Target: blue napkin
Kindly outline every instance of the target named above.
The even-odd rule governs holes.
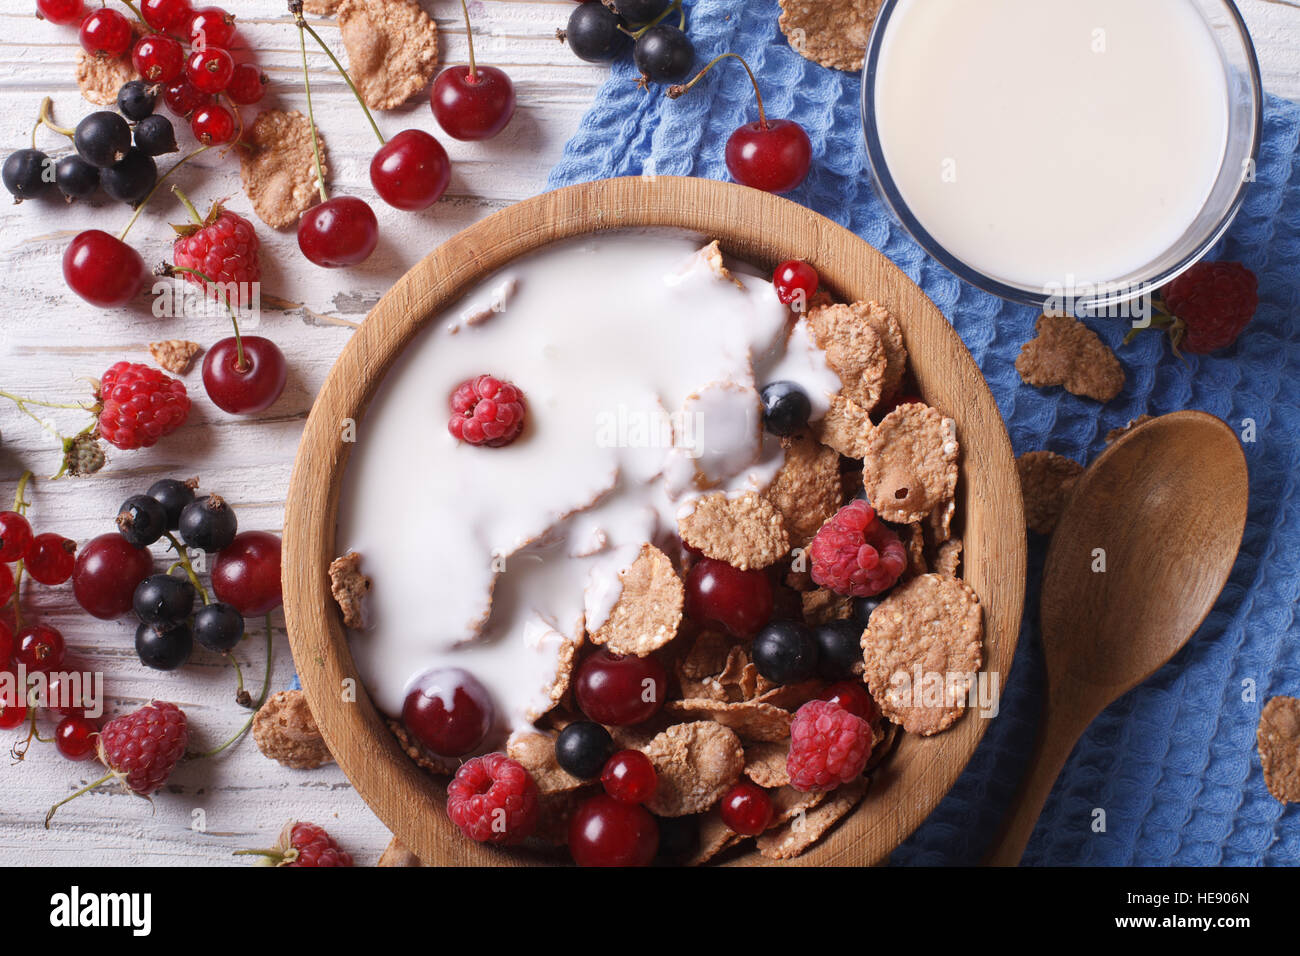
[[[777,0],[695,0],[686,6],[698,64],[725,50],[742,54],[756,71],[769,116],[794,118],[806,128],[815,149],[812,173],[789,198],[831,217],[882,251],[922,288],[952,322],[979,364],[998,402],[1017,454],[1045,447],[1086,463],[1104,448],[1104,433],[1141,414],[1200,408],[1240,428],[1246,419],[1255,421],[1256,441],[1246,444],[1252,499],[1241,554],[1220,600],[1194,639],[1169,665],[1104,712],[1085,733],[1051,795],[1024,860],[1037,865],[1300,864],[1300,807],[1275,802],[1264,786],[1255,739],[1260,709],[1273,694],[1300,695],[1300,624],[1294,611],[1300,586],[1300,405],[1297,401],[1300,366],[1300,105],[1269,97],[1257,177],[1235,226],[1211,257],[1245,262],[1260,278],[1259,314],[1234,347],[1209,357],[1189,356],[1186,365],[1172,356],[1162,336],[1151,331],[1121,349],[1126,327],[1119,321],[1091,323],[1127,367],[1129,384],[1118,398],[1104,406],[1054,389],[1045,392],[1023,385],[1012,365],[1022,343],[1032,337],[1037,310],[1008,304],[960,281],[927,255],[889,215],[869,184],[859,116],[859,76],[825,69],[792,52],[777,26]],[[757,118],[752,96],[740,65],[726,60],[685,97],[670,102],[659,85],[639,90],[630,58],[618,63],[550,177],[551,188],[604,177],[652,173],[728,179],[722,156],[726,139],[738,124]],[[981,860],[1024,769],[1043,697],[1037,616],[1044,541],[1032,539],[1027,604],[1020,645],[997,718],[965,773],[931,817],[892,856],[897,864],[971,864]],[[1105,810],[1106,832],[1093,832],[1094,810]]]

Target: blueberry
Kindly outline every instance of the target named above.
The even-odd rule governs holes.
[[[151,156],[157,156],[178,151],[174,129],[170,119],[160,114],[154,114],[143,119],[136,124],[134,131],[134,140],[136,148]]]
[[[139,203],[146,197],[157,181],[157,168],[154,159],[140,148],[131,148],[121,161],[101,171],[101,185],[104,191],[110,198],[131,204]]]
[[[224,653],[233,649],[244,636],[244,617],[232,606],[218,601],[199,608],[194,615],[193,626],[195,639],[205,647],[219,653]]]
[[[169,671],[181,667],[189,660],[193,645],[193,635],[188,621],[182,621],[174,624],[159,626],[142,623],[138,626],[135,637],[135,648],[140,661],[146,666],[156,670]]]
[[[187,619],[192,611],[196,595],[195,589],[189,580],[172,575],[159,573],[144,578],[136,588],[133,597],[133,608],[142,623],[160,626],[170,625]]]
[[[132,80],[122,86],[117,95],[117,108],[130,121],[140,121],[154,112],[158,88],[139,80]]]
[[[131,130],[125,119],[114,111],[98,111],[88,115],[80,121],[74,131],[73,142],[77,152],[88,163],[101,169],[110,167],[124,159],[131,145]]]
[[[668,8],[672,0],[613,0],[613,5],[616,12],[630,22],[643,24],[654,20]]]
[[[15,198],[18,202],[43,194],[53,181],[45,172],[50,164],[49,157],[42,151],[35,149],[20,149],[10,155],[5,159],[0,177],[5,187]]]
[[[818,650],[818,673],[824,680],[835,681],[852,678],[854,666],[862,660],[861,637],[864,626],[855,620],[835,620],[817,627],[813,633]]]
[[[771,434],[782,437],[793,435],[807,426],[811,411],[811,404],[807,393],[795,383],[786,381],[770,383],[763,388],[761,394],[764,410],[764,426]]]
[[[853,611],[855,619],[864,629],[869,623],[872,612],[882,603],[884,595],[853,598]]]
[[[120,506],[116,519],[118,530],[129,543],[138,547],[147,547],[159,539],[167,528],[167,517],[163,506],[150,495],[133,495]]]
[[[602,62],[612,60],[625,50],[631,39],[621,28],[622,20],[602,3],[581,3],[572,12],[565,29],[565,40],[575,55],[588,62]]]
[[[699,829],[699,817],[692,815],[678,817],[656,817],[659,834],[659,845],[652,865],[663,866],[681,866],[697,851],[700,842]]]
[[[182,510],[178,524],[179,534],[186,545],[211,553],[221,551],[231,543],[237,533],[237,519],[235,513],[223,499],[215,494],[195,500]]]
[[[196,481],[187,482],[174,479],[161,479],[150,486],[146,493],[148,497],[152,498],[161,505],[165,513],[167,530],[177,530],[181,514],[184,508],[195,500],[194,488]]]
[[[589,721],[580,721],[568,725],[558,735],[555,745],[556,761],[563,769],[579,779],[588,780],[599,776],[605,764],[614,751],[614,743],[608,731],[600,724]]]
[[[752,643],[751,653],[754,664],[761,675],[778,684],[795,683],[812,677],[818,668],[817,644],[810,628],[800,622],[790,621],[774,621],[761,630]]]
[[[690,39],[678,27],[665,23],[660,23],[650,28],[636,40],[634,51],[634,64],[649,81],[660,83],[676,83],[682,81],[690,74],[695,61],[695,51]]]
[[[98,189],[100,181],[100,171],[75,153],[69,153],[58,160],[55,166],[55,181],[58,188],[68,201],[88,198]]]

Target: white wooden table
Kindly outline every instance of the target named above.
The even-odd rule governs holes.
[[[376,143],[350,93],[319,52],[309,52],[317,119],[329,145],[331,190],[370,198],[381,221],[379,250],[361,268],[324,272],[301,259],[292,232],[278,233],[257,222],[262,244],[264,310],[262,329],[290,359],[290,381],[279,403],[253,420],[228,417],[208,403],[196,370],[185,379],[196,402],[187,426],[152,450],[113,453],[104,472],[90,480],[38,481],[30,493],[32,523],[83,542],[110,530],[118,503],[161,477],[200,476],[204,488],[225,496],[237,509],[241,528],[278,531],[297,440],[315,394],[351,331],[391,282],[443,239],[497,209],[538,192],[605,76],[606,69],[577,61],[553,36],[573,6],[569,0],[472,0],[478,62],[504,66],[516,84],[519,108],[508,130],[487,144],[463,144],[440,136],[454,163],[448,195],[431,210],[415,216],[390,209],[374,198],[366,171]],[[266,760],[248,738],[222,757],[183,764],[151,805],[116,789],[102,789],[63,808],[48,833],[40,825],[47,807],[90,779],[98,764],[67,762],[49,745],[34,744],[22,764],[0,757],[0,864],[224,864],[236,848],[269,845],[290,818],[320,822],[364,865],[375,862],[389,836],[334,765],[314,771],[292,771]],[[103,312],[81,302],[64,285],[59,261],[70,236],[92,226],[116,233],[128,217],[123,206],[0,201],[0,388],[51,401],[66,401],[116,360],[148,361],[147,342],[183,337],[207,344],[230,333],[221,315],[158,319],[139,307]],[[105,674],[107,709],[122,713],[152,698],[174,700],[188,712],[195,742],[211,745],[238,729],[247,714],[234,703],[232,670],[200,648],[184,670],[166,675],[144,669],[133,652],[133,623],[96,621],[77,608],[69,587],[27,586],[26,616],[60,627],[80,665]],[[75,32],[33,20],[33,0],[0,0],[0,144],[4,154],[26,145],[42,95],[52,95],[58,120],[71,126],[89,109],[74,86]],[[296,34],[280,0],[225,0],[274,85],[263,104],[304,109]],[[1300,9],[1282,0],[1243,0],[1270,91],[1300,100]],[[4,402],[0,406],[0,508],[7,508],[22,470],[51,474],[59,452],[36,424]],[[174,177],[198,205],[229,195],[232,209],[251,214],[239,186],[236,160],[205,153]],[[168,224],[186,218],[177,204],[161,197],[146,210],[130,237],[150,264],[169,252]],[[440,27],[442,63],[465,62],[465,32],[456,0],[424,1]],[[436,131],[423,97],[378,119],[388,135],[413,124]],[[255,695],[260,686],[263,645],[254,621],[254,637],[237,651]],[[277,611],[273,689],[285,686],[294,667]],[[318,24],[325,39],[340,48],[337,28],[328,20]],[[52,414],[67,430],[85,421],[72,412]],[[38,141],[49,151],[66,145],[45,130]],[[13,733],[0,736],[7,751]]]

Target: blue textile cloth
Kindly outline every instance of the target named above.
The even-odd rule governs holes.
[[[1242,550],[1222,597],[1190,645],[1156,675],[1105,711],[1085,733],[1050,797],[1024,859],[1035,865],[1300,864],[1300,806],[1282,807],[1265,789],[1254,737],[1262,704],[1276,694],[1300,695],[1300,624],[1294,611],[1300,586],[1300,402],[1300,156],[1300,105],[1269,97],[1257,177],[1240,216],[1211,258],[1240,260],[1260,276],[1258,316],[1234,347],[1210,357],[1173,358],[1163,336],[1149,332],[1121,349],[1122,321],[1091,323],[1128,368],[1128,383],[1121,396],[1104,406],[1057,390],[1023,386],[1012,364],[1022,343],[1031,337],[1038,311],[1008,304],[961,282],[925,253],[892,219],[869,184],[859,116],[859,75],[824,69],[792,52],[777,26],[777,0],[695,0],[686,6],[699,64],[727,49],[742,54],[756,71],[770,116],[794,118],[806,128],[815,149],[812,173],[790,198],[830,217],[882,251],[922,288],[952,322],[979,364],[998,402],[1017,454],[1045,447],[1086,463],[1104,447],[1104,433],[1138,416],[1195,407],[1240,427],[1246,418],[1256,422],[1257,440],[1245,446],[1251,477],[1251,501]],[[725,60],[689,94],[672,102],[658,85],[639,90],[630,58],[618,63],[549,179],[551,188],[604,177],[653,173],[726,179],[723,145],[734,128],[757,114],[740,64]],[[1031,539],[1029,586],[1020,645],[999,714],[965,773],[934,813],[892,856],[897,865],[978,863],[1024,770],[1043,696],[1037,614],[1044,541]],[[1094,807],[1106,810],[1106,833],[1092,832]]]

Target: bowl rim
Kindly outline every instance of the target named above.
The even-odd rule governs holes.
[[[341,480],[351,448],[345,425],[358,422],[392,362],[423,327],[458,297],[508,262],[558,240],[615,229],[667,227],[719,239],[725,251],[766,268],[799,253],[814,264],[828,287],[845,297],[866,298],[862,276],[873,275],[872,293],[898,316],[912,352],[944,357],[913,368],[922,394],[952,397],[945,412],[958,420],[959,433],[981,438],[963,446],[959,510],[964,508],[968,561],[964,576],[980,596],[986,621],[984,672],[998,677],[992,693],[1000,697],[1014,654],[1022,620],[1026,565],[1026,536],[1022,502],[1010,441],[996,403],[971,355],[937,307],[882,254],[841,226],[789,200],[728,183],[692,178],[657,176],[599,180],[544,193],[488,216],[439,245],[396,282],[369,314],[336,360],[311,409],[296,456],[285,508],[283,579],[286,628],[302,688],[332,755],[364,801],[397,838],[429,865],[541,865],[561,862],[547,855],[486,847],[464,839],[445,816],[445,788],[404,753],[364,688],[351,657],[340,615],[331,597],[327,569],[334,557]],[[858,865],[879,863],[921,823],[955,782],[987,730],[988,718],[967,713],[947,732],[926,739],[907,734],[856,811],[808,852],[789,862],[798,865]],[[730,863],[770,864],[752,851]]]
[[[1017,285],[987,275],[956,257],[921,224],[901,194],[883,154],[872,105],[882,43],[889,20],[903,0],[884,0],[873,24],[865,55],[859,97],[859,109],[868,166],[875,193],[922,249],[960,279],[977,288],[1014,303],[1042,307],[1051,293],[1043,289]],[[1080,296],[1076,307],[1082,312],[1106,312],[1143,297],[1151,295],[1197,264],[1228,231],[1243,205],[1252,177],[1243,177],[1219,221],[1182,259],[1147,278],[1107,292],[1104,284],[1096,295]],[[1258,161],[1262,140],[1263,112],[1263,82],[1257,54],[1249,29],[1234,0],[1213,0],[1221,4],[1241,38],[1245,53],[1252,112],[1250,160],[1252,168]]]

